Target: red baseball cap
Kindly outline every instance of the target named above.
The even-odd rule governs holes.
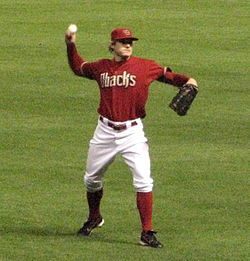
[[[137,38],[133,37],[131,30],[127,28],[118,28],[114,29],[111,33],[111,41],[115,40],[124,39],[132,39],[134,41],[140,40]]]

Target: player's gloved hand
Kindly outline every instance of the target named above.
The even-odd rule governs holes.
[[[192,103],[198,92],[198,88],[196,85],[188,83],[189,84],[184,84],[181,88],[180,86],[180,90],[175,97],[174,96],[171,102],[170,101],[169,107],[175,111],[178,115],[182,116],[186,115],[186,114],[190,107]]]

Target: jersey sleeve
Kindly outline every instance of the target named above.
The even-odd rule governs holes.
[[[157,80],[161,82],[173,85],[179,87],[183,86],[190,78],[191,77],[181,74],[177,73],[173,73],[171,69],[169,67],[165,67],[167,68],[164,68],[164,72]]]
[[[148,74],[147,76],[150,83],[155,80],[156,80],[163,75],[164,72],[164,68],[156,63],[157,62],[151,61],[153,60],[148,60]]]
[[[86,77],[86,78],[90,79],[94,79],[95,77],[95,75],[93,69],[93,63],[86,62],[78,53],[76,47],[74,43],[72,43],[67,45],[67,51],[68,61],[69,65],[74,73],[78,76]]]

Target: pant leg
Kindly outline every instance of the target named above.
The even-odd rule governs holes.
[[[86,187],[88,191],[93,192],[97,191],[102,189],[103,185],[103,176],[108,167],[114,160],[117,153],[116,146],[113,140],[112,132],[108,132],[110,130],[99,121],[93,137],[90,142],[89,147],[87,160],[86,171],[84,177],[84,182]]]
[[[149,152],[148,144],[146,142],[142,142],[140,143],[135,144],[132,146],[128,147],[121,152],[121,154],[127,164],[131,170],[133,174],[133,184],[137,192],[151,192],[153,188],[153,180],[151,177],[151,166]]]

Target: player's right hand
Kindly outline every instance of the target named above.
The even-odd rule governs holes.
[[[76,33],[72,33],[68,30],[67,29],[65,36],[65,40],[66,44],[75,43],[76,39]]]

